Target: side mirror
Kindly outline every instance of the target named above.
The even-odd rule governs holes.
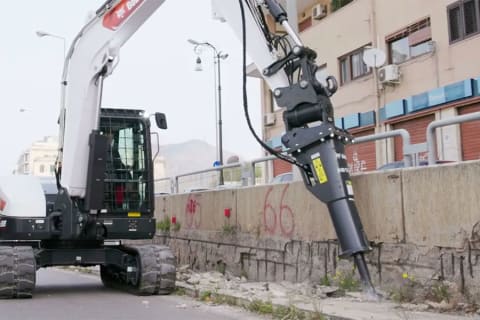
[[[166,117],[164,113],[160,113],[159,112],[155,113],[155,120],[158,128],[163,129],[167,129],[167,124]]]

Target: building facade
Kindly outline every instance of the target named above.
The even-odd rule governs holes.
[[[55,137],[49,136],[40,141],[34,142],[29,149],[22,153],[17,163],[16,174],[24,174],[42,177],[55,177],[55,162],[58,151],[58,139]]]
[[[337,126],[348,130],[356,137],[398,129],[405,129],[410,133],[412,143],[417,145],[419,160],[425,159],[426,128],[432,121],[480,111],[480,64],[476,62],[480,46],[480,0],[408,0],[396,1],[374,0],[354,0],[332,13],[332,2],[316,1],[301,9],[297,16],[300,35],[305,44],[318,52],[317,63],[339,81],[339,90],[332,98]],[[458,161],[480,159],[480,121],[475,121],[441,128],[436,131],[437,156],[439,160]],[[351,145],[347,147],[348,161],[353,172],[373,170],[386,163],[403,160],[402,143],[400,138]],[[284,130],[281,114],[283,110],[276,105],[269,90],[265,84],[263,91],[264,139],[275,148],[281,148],[280,138]],[[292,170],[289,166],[279,162],[273,166],[273,175]],[[322,16],[316,16],[316,12],[323,12]]]

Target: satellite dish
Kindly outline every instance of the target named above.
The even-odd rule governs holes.
[[[386,53],[381,50],[377,48],[371,48],[364,51],[363,58],[364,63],[369,67],[376,67],[374,68],[380,67],[384,65],[386,61]]]

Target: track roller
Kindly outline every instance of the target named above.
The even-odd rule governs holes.
[[[14,247],[0,246],[0,298],[4,299],[17,298],[32,298],[35,286],[36,274],[36,264],[33,249],[30,247]]]

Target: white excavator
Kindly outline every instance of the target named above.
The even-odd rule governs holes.
[[[105,286],[125,289],[139,295],[168,294],[175,288],[176,263],[174,255],[168,247],[159,245],[123,245],[122,239],[152,239],[155,233],[152,154],[150,142],[150,120],[142,111],[130,109],[101,109],[103,82],[116,68],[121,47],[162,4],[165,0],[107,0],[97,11],[72,42],[65,61],[63,74],[60,117],[59,154],[56,167],[57,193],[45,196],[39,183],[34,177],[24,176],[0,177],[0,298],[27,298],[33,296],[36,270],[43,267],[72,265],[83,266],[99,265],[102,280]],[[244,84],[244,104],[247,111],[246,86],[246,51],[271,89],[279,106],[284,108],[285,133],[281,138],[287,152],[279,153],[267,146],[253,133],[262,146],[278,157],[295,165],[301,170],[306,188],[328,206],[341,248],[340,257],[352,257],[366,289],[374,292],[364,255],[370,248],[358,214],[343,147],[353,139],[350,134],[334,125],[333,108],[329,98],[337,89],[336,80],[330,76],[324,83],[319,80],[315,52],[304,45],[288,22],[286,12],[276,0],[212,0],[214,16],[230,25],[243,44]],[[265,16],[266,10],[286,31],[287,35],[276,35],[268,29]],[[157,127],[167,128],[165,114],[155,113]]]

